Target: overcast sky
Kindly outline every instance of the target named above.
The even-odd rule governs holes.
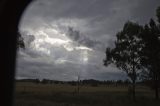
[[[126,75],[123,71],[119,70],[113,65],[106,67],[103,66],[103,59],[105,59],[105,51],[106,47],[113,47],[116,33],[122,29],[125,22],[129,20],[135,22],[142,24],[144,24],[148,22],[150,18],[155,18],[155,12],[156,8],[160,5],[160,0],[36,0],[30,4],[24,13],[20,21],[19,28],[20,32],[24,38],[24,41],[26,46],[25,50],[20,49],[17,54],[17,69],[16,78],[38,78],[42,79],[44,78],[56,80],[77,80],[77,76],[79,75],[81,79],[86,79],[109,80],[126,79]]]

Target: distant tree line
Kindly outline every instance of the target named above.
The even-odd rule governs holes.
[[[38,79],[16,79],[16,82],[28,82],[39,83],[41,81]]]
[[[144,26],[134,22],[129,21],[125,23],[123,29],[116,34],[115,48],[107,48],[106,51],[106,57],[104,61],[104,65],[107,66],[111,64],[115,64],[119,69],[125,71],[132,83],[132,90],[133,100],[135,100],[135,87],[137,79],[145,80],[143,81],[146,82],[150,82],[155,91],[155,99],[159,99],[160,76],[160,7],[158,7],[156,11],[157,21],[150,19],[149,23],[145,24]]]
[[[131,83],[130,82],[127,78],[127,80],[106,80],[102,81],[93,79],[86,79],[84,80],[80,80],[80,86],[88,86],[97,87],[102,85],[109,86],[127,86]],[[55,80],[45,79],[41,80],[37,79],[17,79],[16,82],[29,82],[39,84],[39,83],[44,84],[68,84],[72,86],[77,86],[78,82],[79,81],[61,81]]]

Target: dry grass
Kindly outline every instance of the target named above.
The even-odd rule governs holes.
[[[15,95],[15,106],[140,106],[144,105],[147,106],[151,106],[160,105],[160,101],[155,101],[154,98],[154,94],[149,88],[141,86],[138,86],[136,90],[136,102],[134,102],[130,99],[128,94],[127,91],[127,87],[112,87],[100,86],[96,87],[86,86],[81,86],[79,94],[75,93],[76,89],[76,86],[73,86],[65,84],[56,84],[58,85],[50,84],[44,84],[46,85],[41,84],[27,83],[22,83],[22,82],[16,84]]]

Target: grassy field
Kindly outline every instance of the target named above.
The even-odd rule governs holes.
[[[136,91],[136,100],[134,103],[128,94],[127,89],[129,88],[120,86],[119,87],[109,86],[111,87],[103,86],[94,87],[90,86],[81,86],[80,88],[80,92],[76,94],[76,90],[77,88],[78,87],[65,84],[44,84],[26,83],[18,82],[17,84],[16,82],[15,95],[15,106],[160,106],[160,101],[158,101],[154,100],[154,92],[149,89],[149,88],[141,86],[137,86]]]

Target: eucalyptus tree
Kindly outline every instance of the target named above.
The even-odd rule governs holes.
[[[144,26],[144,29],[141,35],[142,39],[144,45],[141,52],[141,63],[146,70],[144,71],[143,71],[142,75],[149,80],[151,80],[152,83],[153,81],[152,85],[155,90],[155,98],[158,99],[159,97],[159,95],[158,90],[160,86],[159,87],[160,83],[160,66],[159,68],[160,62],[160,26],[157,24],[156,23],[152,18],[149,23]],[[148,74],[145,74],[146,73]]]
[[[141,63],[142,65],[145,69],[142,74],[144,79],[145,78],[146,78],[152,82],[152,85],[150,85],[154,88],[155,92],[155,98],[158,99],[159,99],[159,90],[158,90],[160,87],[160,66],[159,68],[160,62],[160,7],[158,7],[156,11],[157,21],[156,23],[153,19],[150,19],[150,22],[144,26],[143,31],[141,35],[143,44],[143,47],[141,53]]]
[[[114,64],[121,70],[125,71],[127,75],[130,79],[132,82],[132,96],[134,101],[135,99],[135,88],[136,80],[138,76],[138,74],[141,68],[140,60],[140,52],[142,48],[142,43],[140,38],[141,38],[140,36],[143,29],[143,27],[136,23],[134,23],[129,21],[125,23],[123,28],[122,31],[118,32],[116,35],[115,47],[113,48],[107,48],[106,51],[106,59],[104,61],[104,65],[107,66],[110,64]]]

